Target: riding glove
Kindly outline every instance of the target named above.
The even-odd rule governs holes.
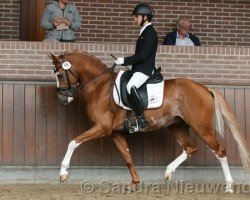
[[[120,65],[124,64],[124,58],[122,57],[118,57],[115,62],[116,65]]]

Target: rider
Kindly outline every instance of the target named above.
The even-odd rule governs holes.
[[[140,3],[134,7],[132,14],[134,17],[135,24],[138,26],[141,26],[140,34],[137,40],[136,45],[135,54],[131,56],[123,58],[124,57],[120,57],[114,62],[118,65],[133,65],[131,70],[133,74],[130,80],[127,85],[127,91],[130,95],[130,98],[132,103],[132,107],[137,117],[140,130],[148,127],[148,123],[143,114],[143,108],[142,103],[140,97],[137,92],[137,89],[153,74],[155,67],[155,60],[158,43],[158,38],[157,33],[154,28],[151,22],[152,18],[153,18],[154,14],[152,7],[148,4],[144,3]]]

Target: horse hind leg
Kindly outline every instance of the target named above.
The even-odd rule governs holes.
[[[215,133],[213,128],[200,128],[200,130],[195,130],[199,135],[201,138],[212,151],[220,163],[224,174],[226,185],[225,192],[228,193],[233,193],[232,187],[233,179],[230,172],[228,163],[226,155],[226,151],[224,147],[223,146],[219,144],[218,140],[216,138]]]
[[[223,156],[225,157],[222,157],[218,156],[214,151],[214,153],[216,157],[219,161],[221,165],[224,175],[226,183],[226,185],[225,192],[228,193],[233,193],[232,187],[233,181],[233,180],[229,167],[226,155]]]
[[[165,180],[170,180],[172,179],[172,175],[175,171],[179,165],[181,165],[186,159],[197,151],[197,149],[193,142],[192,142],[191,138],[189,134],[189,127],[184,123],[182,124],[176,124],[169,126],[169,130],[174,134],[175,138],[177,141],[181,146],[183,150],[183,153],[167,166],[165,174]]]

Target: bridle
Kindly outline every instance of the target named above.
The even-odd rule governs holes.
[[[67,88],[58,87],[57,90],[57,92],[66,96],[72,96],[73,93],[77,90],[83,87],[83,85],[81,84],[79,84],[79,78],[73,71],[69,69],[70,70],[64,70],[66,75],[67,84]],[[78,80],[78,84],[76,85],[72,85],[70,81],[70,77],[69,79],[70,74],[74,76]],[[56,69],[54,69],[54,72],[57,76],[57,73]]]
[[[75,91],[83,87],[83,84],[79,84],[79,76],[75,73],[69,68],[70,69],[65,69],[62,67],[65,72],[66,76],[67,86],[67,88],[57,87],[57,93],[61,94],[65,96],[72,96]],[[72,85],[70,81],[70,74],[74,76],[77,80],[78,84],[76,85]],[[54,71],[54,73],[57,77],[58,80],[58,73],[56,67],[55,67],[53,71]],[[65,61],[63,57],[62,58],[62,63],[65,63]]]
[[[113,75],[116,64],[113,65],[113,66],[104,71],[100,74],[86,83],[85,84],[81,84],[79,83],[80,81],[79,76],[75,73],[69,68],[70,69],[64,69],[61,65],[61,68],[65,71],[67,84],[67,88],[57,87],[57,93],[61,94],[62,95],[70,97],[74,95],[72,94],[77,91],[77,90],[85,87],[90,83],[94,81],[104,74],[108,72],[112,72],[112,76]],[[70,81],[70,75],[73,75],[77,80],[78,84],[76,85],[72,85]],[[53,70],[58,80],[58,73],[56,68],[55,66],[54,70]],[[64,56],[60,56],[62,60],[62,63],[67,62],[63,57]]]

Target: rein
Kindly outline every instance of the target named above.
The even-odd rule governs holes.
[[[115,81],[115,74],[114,72],[115,68],[117,65],[115,62],[110,68],[106,68],[105,70],[95,77],[87,82],[82,84],[79,83],[80,81],[79,75],[73,72],[70,68],[66,69],[62,66],[60,66],[64,69],[66,76],[67,83],[68,87],[66,88],[57,87],[57,92],[63,96],[72,97],[74,92],[85,87],[89,84],[93,82],[108,72],[110,72],[110,91],[109,100],[110,110],[111,112],[115,112],[116,111],[116,107],[113,106],[112,102],[113,98],[112,100],[113,94],[112,96],[113,89],[112,91],[113,86],[114,86],[116,90],[118,95],[119,95],[118,89],[116,84]],[[71,84],[70,79],[70,74],[74,76],[77,80],[78,81],[78,85],[75,86]],[[62,63],[66,62],[65,61],[63,55],[62,56],[58,56],[62,58]],[[56,67],[54,70],[55,74],[56,72]],[[112,54],[111,56],[116,59]],[[120,100],[120,97],[119,98]]]
[[[80,81],[79,78],[79,76],[74,73],[73,72],[72,70],[68,69],[66,70],[65,68],[64,70],[66,74],[66,77],[68,88],[63,88],[59,87],[57,88],[57,92],[67,96],[71,96],[72,94],[73,93],[79,89],[83,88],[100,77],[108,72],[111,72],[111,79],[114,80],[114,70],[117,65],[114,62],[113,66],[104,71],[100,74],[98,75],[94,78],[84,84],[79,84],[76,86],[72,86],[72,85],[70,81],[69,74],[72,74],[76,79],[77,77],[78,82]],[[62,55],[61,60],[62,58],[62,63],[66,62],[65,61]],[[55,74],[56,73],[56,69],[54,69]],[[112,80],[111,83],[110,85],[112,85]],[[116,87],[117,89],[117,86]]]

